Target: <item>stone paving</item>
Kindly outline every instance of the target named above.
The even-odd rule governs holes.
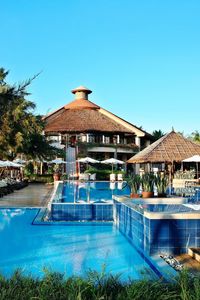
[[[49,199],[53,190],[53,185],[50,185],[38,183],[30,183],[28,186],[20,190],[15,191],[12,193],[0,198],[0,207],[42,207],[46,206]]]

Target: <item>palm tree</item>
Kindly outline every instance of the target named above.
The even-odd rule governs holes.
[[[49,145],[42,135],[42,133],[44,126],[41,116],[36,116],[33,114],[33,110],[35,107],[35,103],[26,99],[26,96],[29,94],[26,89],[37,75],[23,83],[17,86],[12,86],[6,83],[6,76],[8,75],[8,71],[6,71],[2,68],[0,68],[0,110],[1,114],[0,123],[0,159],[4,158],[8,158],[12,159],[19,153],[25,153],[31,155],[36,158],[36,156],[41,157],[49,154],[52,150],[56,150]]]
[[[190,137],[194,142],[199,143],[200,143],[200,132],[197,130],[196,130],[193,132],[192,133]]]
[[[158,130],[154,130],[152,133],[152,135],[154,139],[155,142],[157,140],[166,134],[161,130],[160,129]]]

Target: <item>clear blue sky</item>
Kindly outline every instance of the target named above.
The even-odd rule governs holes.
[[[29,97],[37,103],[37,113],[44,114],[48,111],[54,110],[72,100],[73,96],[69,91],[80,85],[84,85],[93,90],[90,100],[150,132],[156,129],[161,129],[165,132],[170,131],[172,127],[187,134],[200,129],[200,0],[184,0],[79,0],[0,0],[1,14],[1,27],[0,66],[10,70],[8,79],[11,83],[23,81],[42,71],[40,75],[31,85],[29,91],[33,94]]]

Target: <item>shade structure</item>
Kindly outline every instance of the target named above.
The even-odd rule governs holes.
[[[198,164],[200,161],[200,155],[195,155],[193,156],[185,159],[181,162],[196,162],[196,166],[197,178],[199,178]]]
[[[27,162],[25,160],[18,158],[16,159],[12,162],[19,164],[25,164]]]
[[[19,168],[24,167],[24,165],[17,163],[16,163],[9,161],[0,161],[0,167],[4,167]]]
[[[99,161],[89,157],[84,157],[86,158],[81,158],[77,160],[77,162],[82,163],[83,163],[87,164],[86,169],[88,169],[88,163],[95,163],[93,164],[98,163],[99,163]]]
[[[78,162],[83,163],[99,163],[99,161],[89,157],[84,157],[86,158],[81,158],[77,160]]]
[[[194,155],[194,156],[184,159],[183,162],[200,162],[200,155]]]
[[[0,159],[0,167],[6,167],[6,165],[5,161],[1,161]]]
[[[105,160],[101,161],[101,163],[106,164],[111,164],[112,166],[112,173],[113,171],[113,165],[121,164],[125,164],[125,162],[114,158],[112,158]]]
[[[65,164],[66,162],[61,159],[55,159],[51,161],[49,161],[49,163],[56,164]]]
[[[158,140],[147,147],[129,159],[126,163],[167,163],[171,164],[174,162],[180,162],[184,159],[189,157],[193,155],[200,154],[200,146],[194,142],[184,137],[180,134],[172,130],[171,132],[165,135]]]

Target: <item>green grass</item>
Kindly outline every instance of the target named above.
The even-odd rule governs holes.
[[[107,276],[104,272],[100,273],[94,272],[89,272],[86,278],[78,277],[72,277],[65,279],[63,275],[59,273],[52,273],[46,270],[43,279],[35,279],[30,276],[24,276],[20,271],[16,271],[10,279],[7,279],[0,275],[0,300],[7,300],[17,299],[21,300],[38,299],[44,300],[48,299],[55,300],[105,300],[162,300],[174,299],[187,300],[196,300],[200,299],[200,275],[192,278],[185,270],[175,279],[170,283],[161,280],[155,281],[142,280],[140,281],[130,281],[125,283],[121,282],[119,276]]]

